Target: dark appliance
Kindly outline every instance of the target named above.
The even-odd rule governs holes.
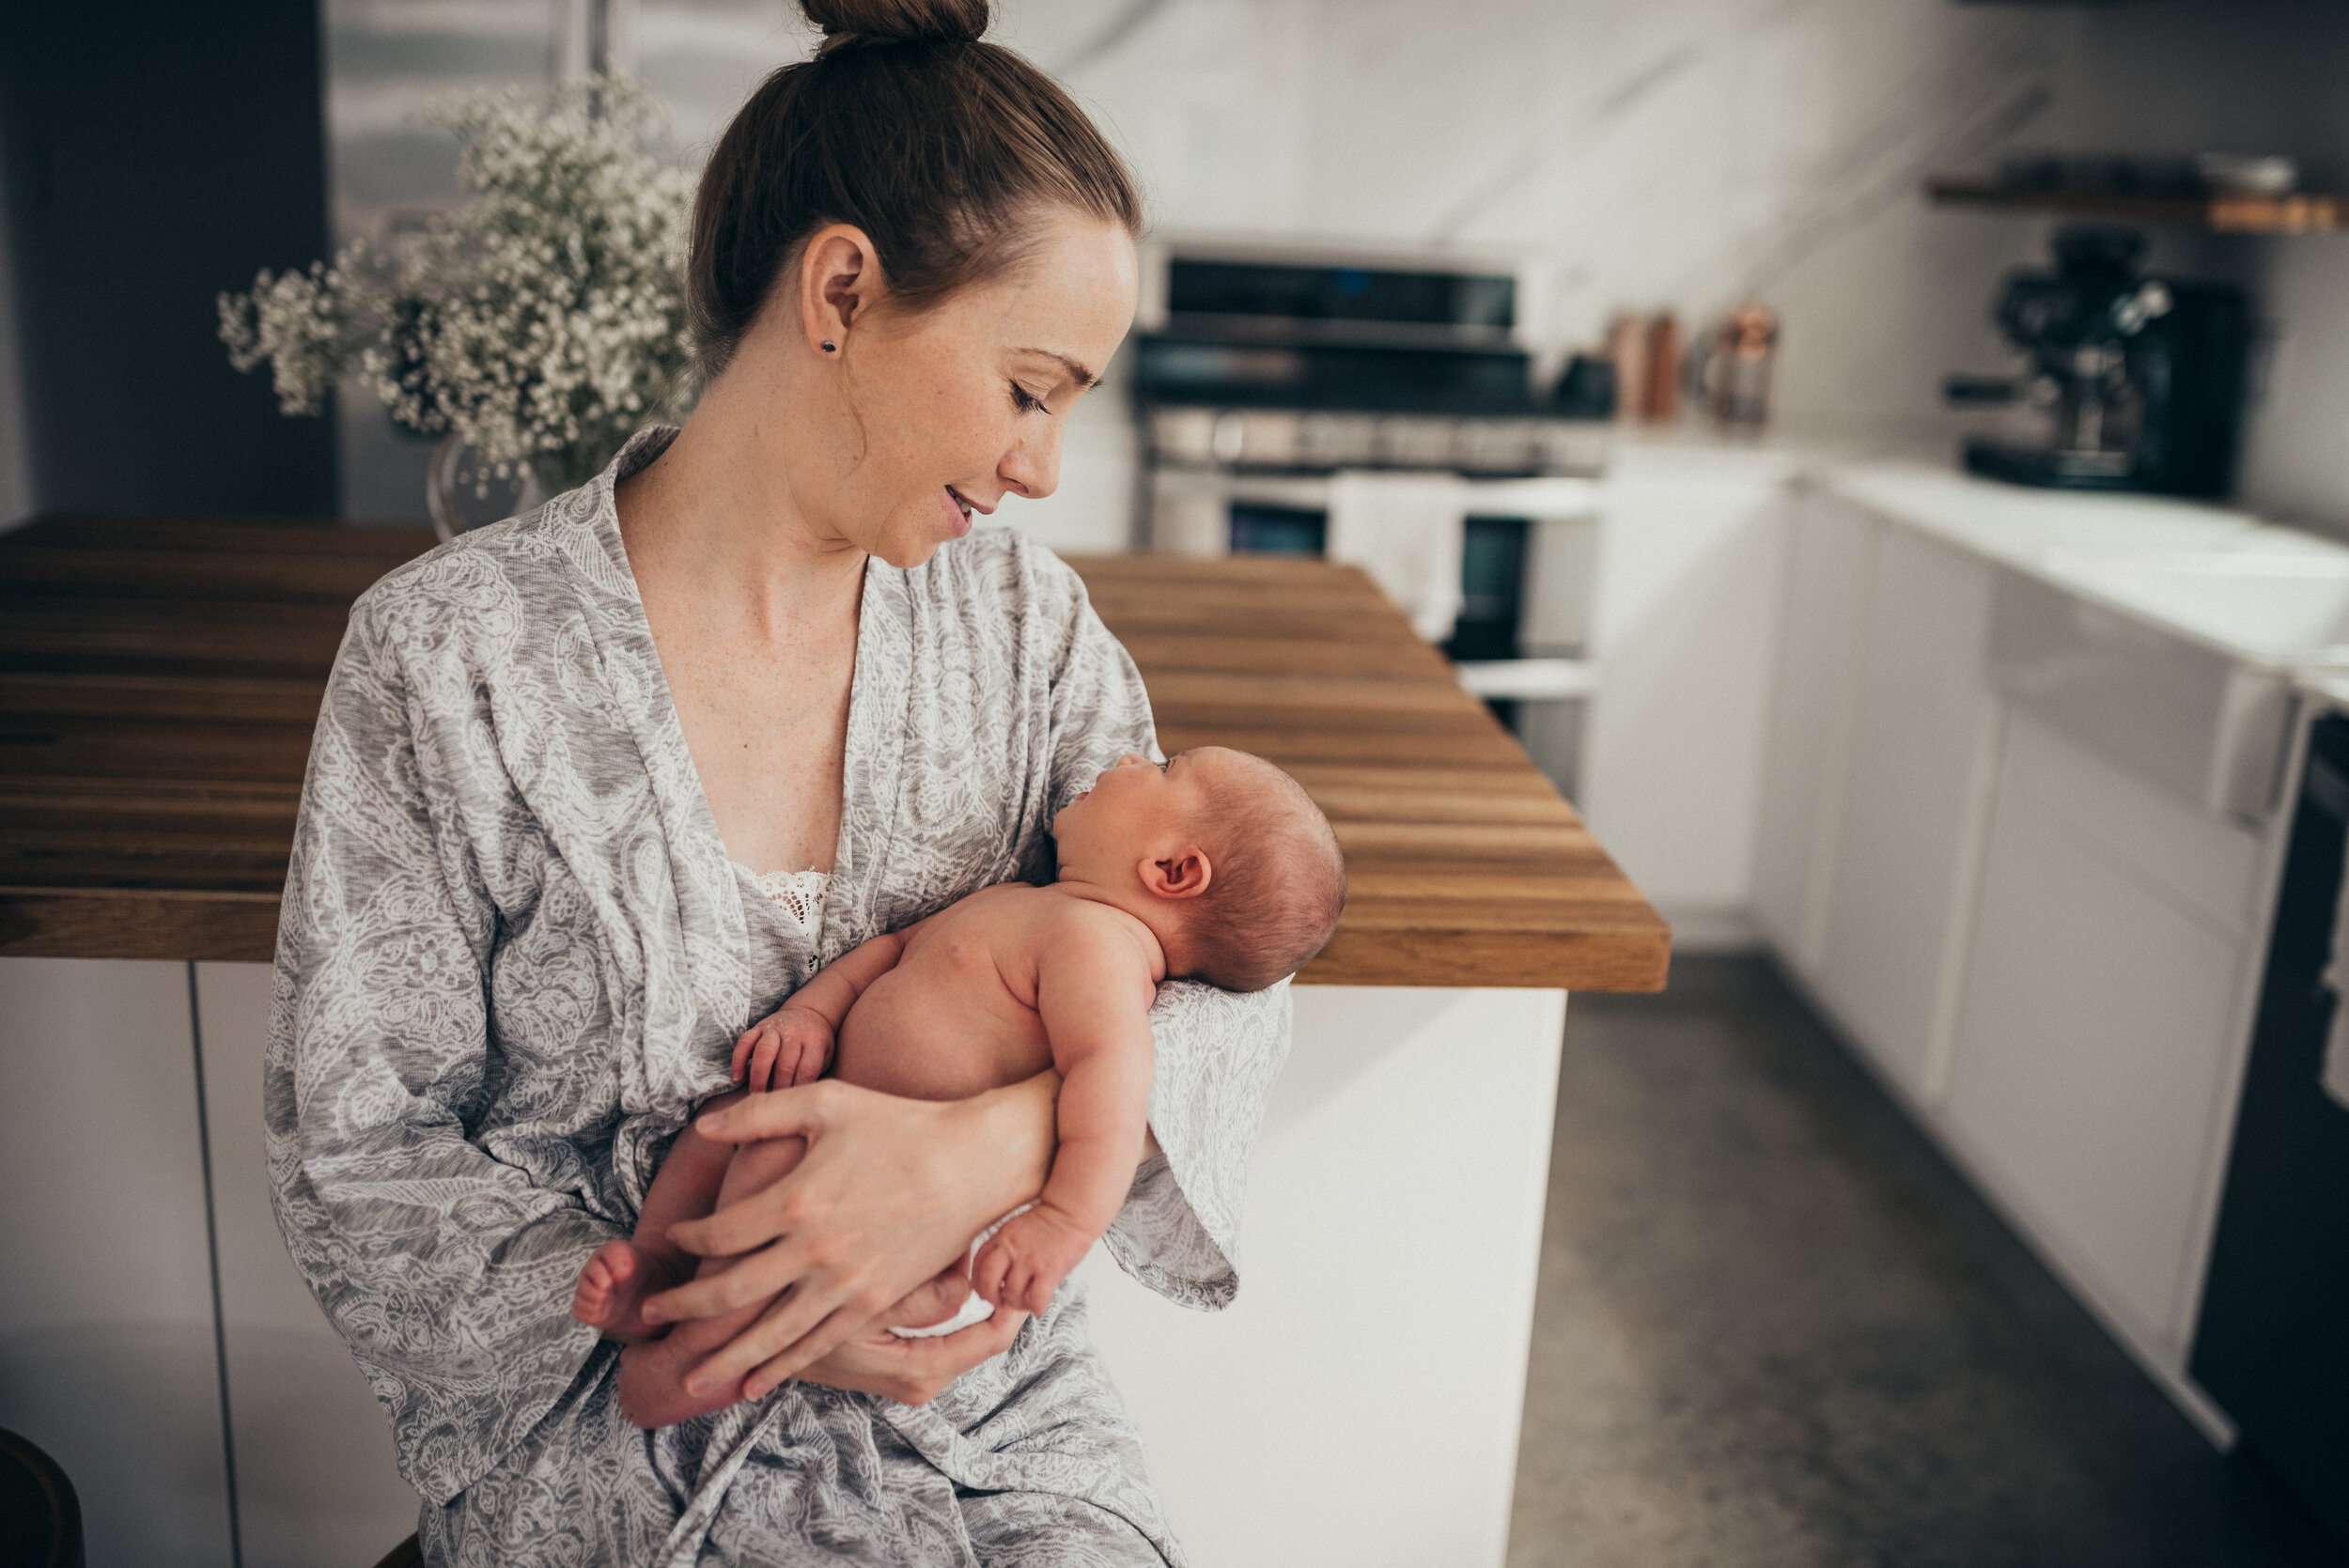
[[[2344,1545],[2349,1545],[2349,1107],[2324,1083],[2328,1032],[2337,1007],[2346,1004],[2324,981],[2333,949],[2349,826],[2349,719],[2335,714],[2315,721],[2297,798],[2221,1207],[2190,1363],[2193,1377],[2236,1424],[2243,1442],[2293,1489]]]
[[[1461,582],[1462,606],[1452,635],[1443,646],[1447,656],[1456,661],[1516,660],[1521,656],[1519,634],[1524,595],[1523,584],[1530,524],[1527,519],[1471,515],[1464,520]]]
[[[2027,400],[2045,407],[2052,423],[2047,440],[2031,443],[1974,436],[1964,442],[1964,464],[1970,472],[2007,481],[2051,488],[2139,490],[2203,497],[2222,496],[2232,486],[2249,338],[2249,311],[2243,292],[2230,286],[2140,275],[2144,237],[2134,230],[2078,225],[2056,232],[2054,271],[2018,271],[2006,277],[1993,317],[2008,338],[2030,357],[2031,372],[2021,380],[1952,376],[1944,387],[1950,402],[1966,407]]]
[[[1143,404],[1423,413],[1509,414],[1533,412],[1530,355],[1514,344],[1516,282],[1509,276],[1442,271],[1267,262],[1175,256],[1168,263],[1165,324],[1137,337],[1135,391]]]
[[[1230,507],[1230,551],[1235,554],[1262,554],[1320,556],[1326,551],[1327,511],[1235,500]]]

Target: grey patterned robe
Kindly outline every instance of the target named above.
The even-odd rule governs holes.
[[[680,730],[615,526],[613,483],[659,453],[670,432],[648,431],[599,478],[525,518],[469,535],[391,574],[356,602],[319,722],[285,897],[264,1087],[271,1175],[286,1243],[391,1419],[404,1477],[421,1492],[427,1561],[482,1568],[584,1563],[1122,1563],[1178,1560],[1112,1386],[1087,1342],[1080,1290],[926,1409],[797,1383],[713,1417],[645,1435],[619,1417],[613,1351],[568,1315],[572,1279],[594,1247],[629,1232],[666,1144],[700,1099],[725,1087],[731,1040],[801,971],[994,881],[1050,875],[1050,816],[1121,752],[1154,747],[1144,688],[1063,563],[1008,532],[973,535],[910,571],[867,566],[850,701],[843,824],[817,951],[781,970],[760,951]],[[1288,1036],[1285,989],[1243,998],[1180,983],[1160,993],[1151,1123],[1166,1153],[1144,1165],[1107,1245],[1126,1270],[1174,1301],[1208,1309],[1229,1302],[1247,1159]]]

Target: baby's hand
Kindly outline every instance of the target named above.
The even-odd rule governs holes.
[[[977,1294],[999,1308],[1011,1308],[1040,1316],[1049,1310],[1056,1287],[1081,1260],[1097,1237],[1047,1204],[1040,1203],[1005,1222],[981,1248],[972,1265],[972,1284]]]
[[[815,1081],[826,1068],[834,1043],[832,1027],[823,1017],[808,1009],[787,1005],[755,1024],[739,1038],[733,1056],[732,1076],[753,1092],[777,1090]]]

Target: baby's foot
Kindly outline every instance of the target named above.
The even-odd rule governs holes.
[[[685,1391],[683,1380],[707,1354],[673,1339],[660,1343],[632,1344],[621,1353],[617,1389],[624,1417],[640,1429],[654,1430],[723,1409],[742,1399],[741,1383],[710,1395],[695,1396]]]
[[[666,1327],[646,1323],[640,1311],[646,1299],[677,1282],[658,1260],[628,1241],[614,1240],[599,1247],[583,1266],[575,1287],[572,1314],[577,1320],[599,1328],[604,1337],[626,1344],[661,1337]]]

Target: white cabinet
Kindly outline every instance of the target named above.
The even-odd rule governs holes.
[[[1788,503],[1783,458],[1762,451],[1627,447],[1601,487],[1598,561],[1588,652],[1601,672],[1582,731],[1575,802],[1618,862],[1674,926],[1676,946],[1745,945],[1751,941],[1752,878]]]
[[[1755,919],[1772,946],[1795,971],[1816,987],[1823,955],[1836,826],[1854,698],[1870,555],[1879,524],[1849,503],[1823,492],[1805,490],[1792,519],[1786,545],[1785,602],[1769,713],[1767,763],[1763,781],[1754,886]]]
[[[1346,1568],[1499,1568],[1505,1559],[1566,999],[1559,990],[1297,986],[1293,1049],[1273,1089],[1249,1180],[1240,1294],[1226,1312],[1176,1309],[1119,1272],[1097,1247],[1087,1265],[1095,1341],[1142,1433],[1146,1460],[1174,1529],[1197,1562],[1239,1568],[1342,1563]],[[1391,1257],[1400,1236],[1441,1237],[1441,1265],[1411,1270],[1408,1285],[1364,1284],[1365,1260]],[[1313,1411],[1310,1436],[1299,1429],[1298,1411]]]
[[[1776,947],[1857,1043],[1915,1100],[1930,1099],[1945,1048],[1995,748],[1997,706],[1984,676],[1993,576],[1985,563],[1823,491],[1804,492],[1790,539],[1785,629],[1779,659],[1756,886],[1757,919]]]
[[[262,965],[0,958],[0,1059],[9,1078],[0,1099],[0,1422],[54,1454],[81,1497],[91,1568],[297,1568],[375,1561],[415,1527],[417,1498],[397,1476],[388,1427],[363,1377],[293,1268],[273,1224],[263,1157],[260,1073],[271,970]]]
[[[232,1555],[196,1075],[185,964],[8,957],[0,960],[0,1055],[8,1081],[0,1097],[0,1422],[49,1452],[69,1475],[80,1498],[91,1568],[226,1568]]]
[[[1952,1010],[1972,875],[1991,780],[1995,706],[1984,675],[1993,579],[1986,564],[1908,529],[1879,523],[1867,559],[1848,725],[1844,729],[1815,986],[1849,1031],[1914,1098],[1930,1098]]]
[[[2251,833],[2204,815],[2017,709],[2014,713],[1987,847],[1948,1083],[1946,1126],[1967,1161],[2079,1290],[2160,1366],[2182,1367],[2209,1203],[2217,1179],[2241,986],[2248,985],[2260,843]]]
[[[1779,644],[1755,875],[1755,920],[1788,968],[2048,1261],[2199,1420],[2209,1416],[2183,1374],[2256,965],[2264,831],[2204,809],[2101,742],[2035,715],[2030,705],[2057,675],[2077,678],[2091,660],[2054,661],[1999,679],[2003,568],[1971,550],[1825,486],[1802,490],[1786,548],[1784,629]],[[2067,627],[2087,613],[2058,607],[2048,617]]]
[[[195,964],[196,1017],[201,1026],[221,1271],[221,1317],[237,1475],[242,1568],[307,1568],[320,1564],[372,1562],[415,1528],[419,1498],[397,1476],[388,1422],[346,1346],[321,1312],[285,1250],[272,1215],[264,1154],[261,1076],[272,972],[266,964]]]

